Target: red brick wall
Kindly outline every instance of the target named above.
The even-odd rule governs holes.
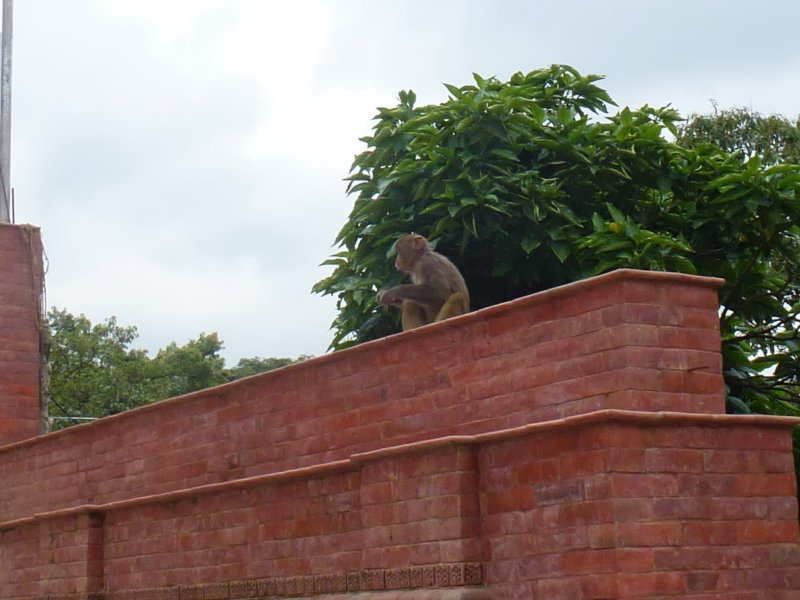
[[[640,414],[613,421],[599,421],[586,427],[564,427],[482,448],[480,465],[483,532],[487,546],[486,581],[498,598],[699,598],[796,598],[800,587],[800,538],[790,431],[796,420],[784,421],[782,432],[774,419],[672,415],[667,418]]]
[[[76,591],[82,592],[102,589],[102,530],[98,525],[98,516],[84,512],[73,515],[64,515],[41,520],[29,526],[5,528],[0,531],[0,598],[28,598],[52,595],[65,596]]]
[[[0,590],[3,598],[45,596],[65,600],[71,592],[108,593],[110,600],[203,600],[412,589],[460,592],[482,583],[490,598],[598,599],[669,598],[795,598],[800,585],[800,552],[790,430],[796,419],[605,411],[503,431],[425,442],[353,456],[350,460],[309,468],[48,515],[0,527]]]
[[[39,300],[42,290],[42,249],[39,229],[26,225],[12,225],[0,223],[0,446],[35,436],[39,433],[39,389],[40,382],[39,325],[41,312]]]
[[[263,577],[262,586],[278,585],[277,577],[263,578],[270,573],[292,578],[295,585],[327,592],[381,589],[399,587],[400,567],[419,566],[419,577],[425,577],[422,566],[447,568],[447,575],[438,574],[440,586],[480,582],[480,558],[476,472],[470,448],[448,447],[410,455],[387,457],[363,463],[338,465],[327,472],[292,474],[225,489],[212,494],[197,494],[173,502],[147,503],[110,511],[106,523],[105,573],[110,589],[120,590],[189,585],[199,582],[246,583]],[[462,479],[473,479],[472,485],[463,486]]]
[[[358,452],[454,434],[478,433],[607,408],[701,412],[723,412],[723,401],[716,290],[719,280],[661,273],[619,271],[486,309],[443,323],[366,344],[252,378],[69,429],[41,439],[0,450],[0,512],[10,518],[90,502],[100,503],[338,460]]]
[[[790,435],[797,418],[722,416],[723,402],[715,280],[623,270],[280,370],[0,449],[0,599],[231,600],[260,597],[328,596],[344,592],[385,600],[400,598],[692,599],[796,599],[800,581],[800,537]]]

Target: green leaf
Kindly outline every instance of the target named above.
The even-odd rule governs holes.
[[[541,245],[542,241],[541,239],[529,236],[524,238],[521,243],[522,248],[526,255],[529,255],[530,253]]]
[[[463,95],[460,89],[455,86],[448,84],[444,84],[446,88],[455,99],[462,99]]]
[[[563,264],[569,256],[571,252],[570,248],[567,244],[555,242],[550,244],[550,248],[561,263]]]
[[[626,219],[622,212],[613,205],[609,203],[606,203],[606,206],[612,218],[615,223],[622,224],[626,223]]]
[[[494,265],[491,272],[492,277],[502,277],[508,274],[513,268],[513,264],[509,262],[501,262]]]
[[[728,411],[735,414],[750,414],[751,411],[746,403],[740,398],[730,395],[726,396],[726,402],[728,406]]]
[[[508,160],[519,162],[517,155],[513,152],[509,150],[505,149],[495,149],[490,152],[491,155]]]
[[[680,272],[690,274],[697,274],[697,269],[691,261],[684,257],[678,255],[674,255],[670,257],[671,264]]]
[[[665,175],[658,176],[657,182],[658,188],[661,194],[668,194],[671,190],[673,181],[669,176]]]

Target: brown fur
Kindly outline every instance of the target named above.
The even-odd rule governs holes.
[[[411,234],[400,239],[397,244],[397,257],[395,263],[397,269],[410,275],[412,283],[398,286],[378,293],[377,300],[380,305],[401,307],[402,312],[402,325],[403,331],[469,312],[469,294],[463,278],[455,265],[444,256],[434,251],[423,235]]]

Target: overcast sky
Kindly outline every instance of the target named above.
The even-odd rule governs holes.
[[[15,3],[13,83],[12,184],[16,192],[16,222],[40,225],[49,262],[47,303],[98,322],[114,314],[122,325],[137,325],[140,337],[136,345],[154,352],[172,341],[182,344],[203,332],[220,334],[229,365],[241,358],[325,353],[336,308],[333,298],[311,295],[310,287],[329,272],[318,265],[335,250],[331,244],[353,205],[343,181],[379,106],[395,105],[399,89],[414,89],[421,104],[440,103],[448,97],[442,83],[469,84],[473,73],[503,78],[560,62],[607,77],[602,84],[620,106],[673,105],[684,114],[710,111],[713,98],[723,107],[740,106],[795,117],[800,113],[800,2],[723,0],[615,1],[327,0],[23,0]]]

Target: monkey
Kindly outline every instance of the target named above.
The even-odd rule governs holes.
[[[409,275],[412,283],[401,285],[379,292],[376,299],[380,306],[395,306],[401,309],[402,330],[406,331],[414,328],[469,312],[469,293],[463,277],[456,266],[444,256],[434,251],[424,236],[412,233],[403,237],[397,242],[395,266],[398,270]]]

